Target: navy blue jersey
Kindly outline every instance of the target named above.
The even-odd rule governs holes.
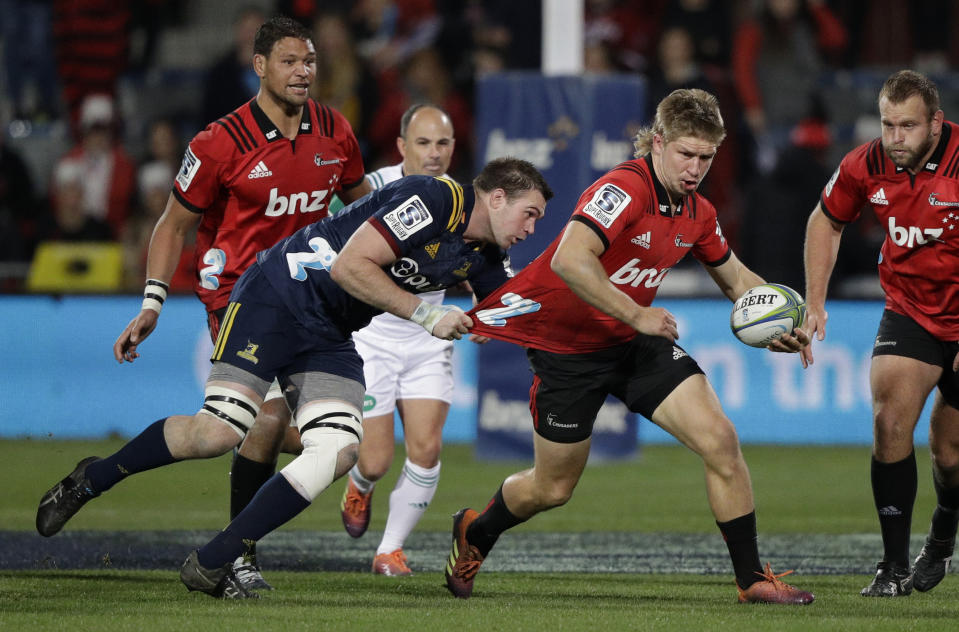
[[[400,287],[415,294],[447,288],[469,279],[476,296],[483,298],[511,277],[506,252],[496,245],[465,241],[463,235],[473,209],[475,195],[472,186],[463,187],[449,179],[426,176],[410,176],[384,186],[350,205],[335,215],[305,227],[258,255],[257,263],[283,302],[302,326],[309,328],[334,329],[343,335],[359,329],[382,311],[356,299],[331,280],[329,270],[338,253],[352,235],[364,222],[368,222],[387,240],[398,259],[383,270]]]

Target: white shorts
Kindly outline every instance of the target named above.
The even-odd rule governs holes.
[[[352,334],[357,350],[363,359],[366,390],[363,413],[367,417],[389,414],[395,410],[396,400],[421,399],[434,399],[451,403],[453,390],[452,361],[453,343],[433,337],[418,325],[413,325],[403,337],[397,336],[395,330],[388,336],[380,335],[375,326],[365,328]]]

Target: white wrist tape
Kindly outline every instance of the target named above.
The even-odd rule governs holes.
[[[149,309],[159,313],[167,297],[169,286],[164,282],[153,279],[148,279],[143,293],[144,297],[142,304],[141,309]]]
[[[434,305],[421,300],[421,302],[411,316],[410,320],[422,326],[428,332],[432,334],[435,326],[445,315],[451,311],[463,311],[459,308],[451,305]]]

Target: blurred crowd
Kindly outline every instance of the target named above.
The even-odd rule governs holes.
[[[3,73],[0,113],[0,292],[24,289],[21,264],[30,263],[39,243],[50,241],[122,243],[127,289],[142,288],[145,255],[152,228],[164,207],[186,143],[198,130],[254,96],[259,84],[250,64],[255,29],[273,13],[284,13],[312,27],[319,59],[312,96],[346,115],[362,145],[367,172],[399,161],[395,141],[399,117],[410,104],[422,101],[438,103],[450,114],[458,137],[453,176],[470,179],[473,166],[473,109],[476,80],[490,73],[541,67],[541,3],[504,0],[280,0],[243,6],[222,1],[221,20],[232,23],[232,41],[221,41],[195,84],[200,91],[164,112],[162,106],[120,108],[120,84],[135,86],[164,69],[158,52],[166,36],[190,21],[197,3],[183,0],[0,0]],[[929,0],[922,3],[888,0],[585,0],[584,63],[586,73],[630,73],[646,77],[649,108],[676,87],[701,87],[719,95],[729,134],[705,184],[742,259],[766,275],[801,289],[801,236],[806,218],[834,167],[836,134],[821,79],[825,73],[862,68],[892,69],[911,67],[937,77],[959,63],[959,40],[948,36],[958,26],[959,11],[951,0]],[[862,219],[860,250],[848,248],[836,274],[871,273],[883,231]],[[54,159],[32,166],[21,149],[38,138],[53,146]],[[856,144],[879,135],[878,123],[870,119],[846,141]],[[188,291],[190,271],[182,268],[174,288]],[[779,232],[786,240],[762,238]]]

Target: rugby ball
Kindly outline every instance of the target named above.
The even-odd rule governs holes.
[[[730,318],[730,325],[733,333],[742,342],[753,347],[765,347],[785,333],[791,333],[794,329],[803,325],[806,314],[806,305],[802,296],[794,290],[784,285],[769,283],[751,288],[736,300]]]

